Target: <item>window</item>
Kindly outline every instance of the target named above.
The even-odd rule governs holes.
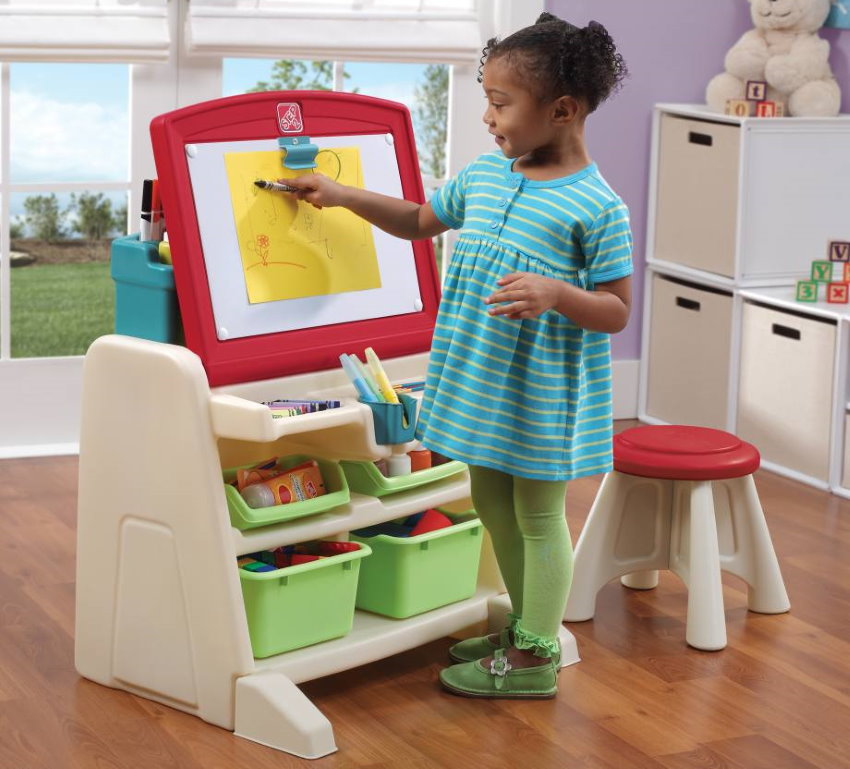
[[[104,64],[14,63],[9,66],[9,161],[7,185],[10,249],[10,303],[3,325],[9,330],[10,357],[45,357],[83,354],[93,339],[114,329],[113,291],[109,273],[109,244],[112,236],[126,233],[129,164],[128,117],[129,78],[128,65]]]
[[[230,58],[223,61],[223,94],[228,95],[258,90],[275,89],[325,88],[363,94],[406,104],[411,114],[426,194],[430,196],[445,176],[446,137],[449,65],[395,62],[389,67],[386,62],[353,61],[347,62]],[[442,262],[443,238],[434,239],[438,263]]]
[[[455,173],[489,144],[483,126],[478,133],[481,100],[475,72],[483,40],[531,22],[543,8],[543,0],[282,0],[61,0],[6,0],[0,4],[0,425],[0,456],[76,451],[83,350],[90,338],[111,329],[112,286],[107,263],[93,253],[70,260],[71,279],[56,270],[50,280],[34,268],[48,266],[46,258],[21,268],[12,266],[11,251],[32,235],[25,217],[27,201],[50,216],[64,214],[65,238],[77,248],[90,239],[74,229],[82,204],[94,210],[108,202],[115,218],[123,220],[126,203],[131,230],[138,228],[132,214],[139,209],[142,179],[156,176],[147,128],[152,117],[184,105],[248,89],[271,74],[270,64],[282,58],[333,62],[333,87],[406,101],[428,64],[448,65],[449,123],[445,173]],[[404,88],[390,93],[379,80],[404,69]],[[77,317],[81,327],[69,338],[73,325],[63,317]],[[417,146],[425,148],[421,127],[417,126]],[[438,181],[426,172],[426,187]]]
[[[445,100],[448,84],[447,77],[442,78],[443,98],[442,109],[437,105],[423,103],[423,96],[430,71],[437,69],[447,72],[447,65],[428,65],[424,63],[393,63],[391,67],[384,62],[351,62],[228,58],[223,61],[222,93],[228,95],[260,90],[326,89],[353,92],[404,103],[411,112],[424,174],[439,177],[444,174],[434,172],[431,152],[426,149],[426,137],[439,128],[445,145],[446,112]]]

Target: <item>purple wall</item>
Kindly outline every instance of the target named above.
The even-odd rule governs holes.
[[[705,87],[710,78],[721,71],[726,50],[752,25],[747,0],[710,0],[706,2],[685,2],[673,0],[546,0],[546,10],[582,27],[593,18],[607,27],[629,67],[631,75],[620,92],[588,121],[587,136],[591,154],[608,180],[630,206],[635,242],[635,274],[632,318],[627,329],[614,338],[614,357],[618,359],[636,359],[640,357],[640,333],[642,313],[651,117],[653,105],[658,102],[703,103]],[[850,111],[850,32],[828,29],[821,33],[832,45],[831,64],[843,91],[843,112]]]

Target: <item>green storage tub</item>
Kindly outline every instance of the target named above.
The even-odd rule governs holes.
[[[331,556],[320,560],[267,572],[251,572],[239,568],[239,573],[253,654],[257,658],[262,658],[346,635],[352,627],[360,561],[371,552],[369,545],[360,543],[359,551]]]
[[[456,460],[452,460],[433,467],[398,476],[390,477],[384,476],[373,462],[365,461],[349,461],[345,460],[340,463],[351,490],[363,494],[378,497],[407,490],[451,476],[465,470],[466,464]]]
[[[482,540],[482,523],[470,513],[454,517],[459,521],[452,526],[411,537],[394,537],[383,534],[367,538],[351,534],[350,539],[359,543],[368,543],[373,555],[362,565],[357,589],[356,608],[394,618],[405,618],[472,597],[476,590]]]
[[[261,508],[250,508],[237,489],[230,484],[236,477],[237,470],[251,468],[254,464],[224,470],[225,493],[232,526],[241,530],[246,530],[316,514],[346,503],[350,500],[349,486],[339,464],[321,459],[316,459],[325,484],[326,494],[312,499]],[[293,467],[313,458],[305,455],[292,455],[278,460],[278,466],[285,468]]]

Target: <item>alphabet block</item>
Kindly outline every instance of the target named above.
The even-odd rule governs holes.
[[[826,299],[828,303],[846,304],[850,298],[850,287],[847,283],[839,282],[827,283],[827,288]]]
[[[744,100],[739,100],[731,99],[726,101],[725,114],[740,117],[750,117],[752,112],[751,102]]]
[[[766,117],[764,118],[776,117],[776,103],[772,101],[761,101],[756,104],[756,117]]]
[[[764,81],[751,80],[746,82],[746,99],[750,101],[762,102],[766,99],[767,87],[767,83]]]
[[[823,260],[815,260],[812,262],[811,273],[811,280],[819,282],[832,282],[832,262]]]
[[[828,250],[829,260],[833,262],[846,262],[850,261],[850,242],[840,241],[829,241],[829,246]]]
[[[818,302],[818,282],[812,281],[801,281],[797,281],[796,300],[800,302]]]

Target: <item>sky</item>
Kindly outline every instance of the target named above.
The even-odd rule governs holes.
[[[11,145],[10,181],[17,184],[72,181],[120,182],[129,178],[129,150],[128,146],[130,74],[129,65],[80,63],[66,64],[12,63],[10,67],[11,113],[10,141]],[[354,62],[345,64],[347,90],[359,89],[361,93],[402,102],[412,108],[416,84],[421,78],[426,65]],[[222,95],[240,94],[260,81],[269,79],[274,60],[256,59],[226,59],[223,66]],[[13,219],[22,214],[24,193],[15,193],[10,198],[10,213]],[[61,207],[67,204],[68,195],[58,194]],[[110,194],[116,201],[122,196]]]

